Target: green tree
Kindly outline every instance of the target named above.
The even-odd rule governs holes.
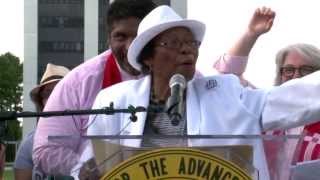
[[[22,111],[22,95],[23,91],[22,87],[23,73],[23,65],[20,61],[19,58],[8,52],[4,54],[0,55],[0,111]],[[22,132],[19,121],[16,119],[8,119],[7,121],[3,122],[0,121],[0,132],[2,128],[2,132],[0,134],[0,139],[10,141],[18,140],[21,139]],[[12,147],[7,146],[7,161],[13,161],[15,156],[14,151],[10,150]]]
[[[20,63],[19,58],[8,52],[2,55],[0,55],[0,111],[20,111],[22,108],[22,102],[21,104],[22,96],[22,91],[23,69],[23,65],[24,64]]]

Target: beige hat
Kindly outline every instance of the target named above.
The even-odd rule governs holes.
[[[161,5],[163,6],[159,6],[153,10],[140,22],[136,38],[134,39],[129,47],[127,57],[128,55],[128,60],[130,64],[137,70],[141,70],[141,64],[138,63],[138,57],[143,49],[151,40],[162,32],[171,28],[178,27],[184,27],[189,28],[195,37],[196,40],[202,42],[205,32],[206,26],[202,22],[195,20],[190,20],[181,18],[173,9],[165,5]]]
[[[39,92],[41,87],[47,84],[61,80],[70,70],[67,68],[63,66],[56,65],[49,63],[48,63],[46,67],[46,70],[41,79],[40,84],[35,87],[31,90],[30,95],[31,98],[34,103],[38,103],[39,99],[38,98]]]

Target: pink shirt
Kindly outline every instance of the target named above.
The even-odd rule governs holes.
[[[244,72],[245,71],[248,60],[248,57],[246,56],[233,56],[226,54],[224,54],[215,62],[213,66],[218,72],[226,74],[230,73],[233,74],[238,75],[242,75]]]
[[[213,67],[220,73],[225,74],[234,74],[238,76],[240,80],[242,85],[246,87],[248,86],[252,88],[255,88],[255,86],[245,79],[244,79],[242,75],[245,71],[247,65],[248,59],[248,57],[246,56],[234,56],[226,54],[220,56],[218,60],[214,63]]]
[[[47,173],[56,174],[70,174],[70,170],[77,164],[80,154],[84,147],[83,142],[84,140],[77,139],[61,140],[48,140],[48,136],[72,135],[75,136],[85,135],[89,115],[84,115],[82,116],[65,116],[44,118],[40,118],[35,135],[33,151],[33,158],[34,164]],[[111,55],[111,51],[108,50],[76,67],[62,80],[57,85],[51,95],[45,107],[44,111],[57,111],[70,110],[91,109],[93,103],[98,93],[101,89],[105,66],[107,57]],[[120,70],[120,73],[122,80],[129,80],[139,78],[131,76],[124,71]]]

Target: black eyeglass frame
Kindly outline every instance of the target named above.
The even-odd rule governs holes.
[[[281,75],[286,77],[290,77],[294,76],[295,73],[298,69],[298,71],[301,76],[305,76],[314,72],[319,69],[312,66],[302,66],[298,67],[288,66],[284,66],[280,68],[280,73]]]
[[[159,43],[156,43],[155,46],[157,46],[164,47],[170,49],[179,50],[184,46],[182,45],[187,45],[187,46],[192,48],[194,49],[198,49],[200,47],[201,43],[201,42],[197,40],[181,41],[177,40],[174,40],[170,41],[163,41]]]

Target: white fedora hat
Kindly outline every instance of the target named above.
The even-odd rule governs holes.
[[[201,22],[196,20],[192,20],[182,19],[173,9],[165,5],[161,5],[163,6],[159,6],[153,10],[140,22],[137,35],[129,47],[127,57],[128,55],[128,60],[131,65],[136,69],[140,71],[141,69],[141,64],[139,64],[137,59],[139,55],[142,50],[147,44],[150,41],[155,37],[166,30],[175,27],[185,27],[189,28],[195,37],[195,39],[201,42],[203,39],[205,32],[205,25]]]

